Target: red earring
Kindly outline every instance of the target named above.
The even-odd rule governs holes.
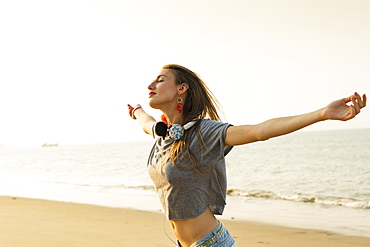
[[[182,113],[183,106],[182,101],[183,101],[181,97],[178,97],[177,101],[178,105],[177,103],[177,109],[178,113]]]

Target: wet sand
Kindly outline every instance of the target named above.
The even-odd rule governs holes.
[[[126,246],[134,246],[138,247],[145,246],[176,246],[167,238],[163,228],[163,223],[167,233],[173,240],[175,239],[167,222],[163,220],[163,214],[132,209],[104,207],[86,204],[71,203],[3,196],[5,197],[0,197],[0,247],[7,247],[63,247],[70,247],[77,246],[90,247],[107,246],[111,247]],[[252,222],[231,220],[223,220],[224,225],[228,228],[236,240],[238,247],[271,247],[275,246],[296,247],[343,247],[370,246],[370,238],[341,235],[318,230],[291,228]]]

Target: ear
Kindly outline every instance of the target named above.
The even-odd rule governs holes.
[[[183,83],[179,85],[178,90],[178,94],[180,95],[184,93],[188,90],[189,86],[187,83]]]

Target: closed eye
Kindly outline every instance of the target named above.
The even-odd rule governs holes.
[[[165,80],[162,78],[167,76],[163,75],[158,75],[155,81],[153,82],[162,82]]]

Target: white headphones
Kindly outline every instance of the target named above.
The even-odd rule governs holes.
[[[154,133],[158,136],[162,136],[164,140],[168,133],[169,138],[175,140],[179,140],[181,139],[183,135],[185,130],[187,130],[193,126],[196,122],[196,120],[195,120],[188,123],[183,126],[179,124],[174,124],[168,127],[166,123],[162,122],[157,122],[157,123],[153,125],[153,133]]]

